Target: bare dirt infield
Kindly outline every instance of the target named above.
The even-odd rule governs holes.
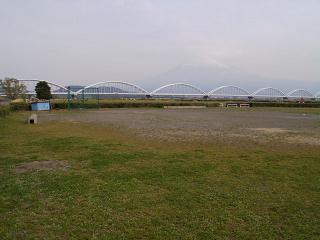
[[[75,111],[68,113],[62,112],[40,113],[40,123],[44,123],[50,121],[64,121],[76,123],[82,122],[101,126],[102,131],[107,131],[107,128],[114,128],[128,133],[129,132],[138,137],[149,138],[170,141],[193,141],[197,140],[206,141],[232,138],[253,139],[257,141],[279,141],[292,144],[297,144],[320,145],[320,115],[301,111],[293,112],[288,112],[284,110],[270,109],[247,109],[243,110],[218,108],[209,108],[205,109],[112,109]]]

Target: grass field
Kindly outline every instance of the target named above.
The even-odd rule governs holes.
[[[0,239],[7,239],[320,239],[320,147],[316,146],[266,143],[254,142],[250,140],[228,143],[211,142],[198,144],[191,142],[166,142],[155,139],[137,138],[111,127],[79,122],[67,122],[52,121],[45,124],[33,125],[24,124],[28,113],[18,112],[0,120]],[[36,163],[43,161],[54,163],[42,171],[34,171],[28,163]],[[311,113],[319,113],[319,110],[307,110]],[[55,163],[64,163],[57,167]]]

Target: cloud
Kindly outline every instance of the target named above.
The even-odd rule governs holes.
[[[6,57],[0,59],[1,75],[43,78],[50,80],[59,79],[59,82],[87,83],[90,79],[138,81],[159,75],[178,66],[206,66],[234,67],[273,79],[280,79],[285,84],[295,79],[315,86],[319,81],[320,49],[319,45],[320,31],[320,1],[278,0],[263,1],[251,0],[227,0],[223,1],[213,0],[160,0],[127,0],[55,1],[43,1],[31,0],[26,3],[16,0],[0,2],[0,27],[2,34],[0,49],[1,55]]]

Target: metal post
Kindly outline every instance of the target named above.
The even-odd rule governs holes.
[[[97,92],[98,100],[97,98],[98,102],[98,108],[99,106],[99,88],[97,88]]]
[[[84,88],[82,91],[82,102],[84,106]]]
[[[68,86],[68,97],[67,101],[68,99],[67,104],[68,111],[72,110],[71,109],[70,98],[71,98],[70,91],[70,86]]]

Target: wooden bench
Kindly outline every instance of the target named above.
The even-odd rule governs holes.
[[[250,107],[252,106],[248,103],[241,103],[240,106],[240,108],[246,107],[244,108]]]
[[[236,103],[228,103],[227,102],[226,107],[238,107],[238,104]]]
[[[234,102],[232,103],[226,103],[226,105],[224,106],[229,107],[237,107],[235,108],[239,107],[242,108],[246,107],[244,108],[251,107],[251,104],[249,103]]]

